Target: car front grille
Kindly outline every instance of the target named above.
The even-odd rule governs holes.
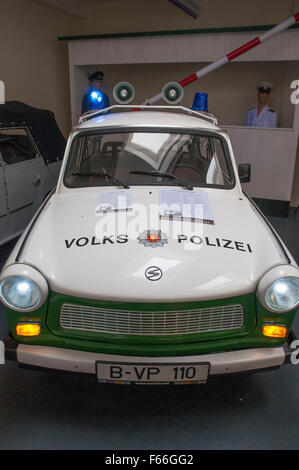
[[[194,334],[221,331],[234,330],[242,328],[244,319],[242,304],[195,309],[174,311],[136,311],[118,310],[77,305],[64,303],[61,308],[60,315],[60,326],[65,329],[77,330],[101,333],[128,335],[175,335]]]

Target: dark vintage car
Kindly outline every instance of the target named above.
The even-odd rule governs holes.
[[[0,105],[0,245],[19,235],[24,229],[46,196],[56,185],[64,152],[66,142],[57,125],[54,114],[50,111],[38,109],[16,101],[12,101]]]

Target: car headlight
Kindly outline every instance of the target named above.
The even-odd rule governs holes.
[[[0,300],[8,307],[17,311],[33,311],[40,307],[46,299],[48,295],[48,286],[46,281],[39,271],[30,266],[19,264],[14,264],[5,268],[1,274],[0,283]]]
[[[41,296],[40,289],[34,282],[29,279],[22,276],[10,276],[3,281],[0,286],[0,292],[3,297],[7,303],[17,308],[26,310],[33,307],[39,303]]]
[[[257,290],[257,294],[259,299],[266,309],[276,313],[288,312],[297,308],[299,304],[299,275],[298,268],[289,265],[287,266],[280,266],[272,269],[264,275],[260,282]]]
[[[265,298],[266,303],[269,307],[279,311],[293,310],[298,304],[299,300],[299,279],[288,277],[273,282],[267,290]]]

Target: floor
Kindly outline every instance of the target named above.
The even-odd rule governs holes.
[[[241,376],[214,379],[204,386],[174,387],[142,387],[99,385],[90,379],[19,369],[15,363],[8,361],[0,370],[0,449],[158,449],[180,450],[203,449],[299,449],[299,366],[289,365],[275,371],[253,375],[246,378]],[[288,219],[271,218],[270,221],[299,263],[299,209],[295,217],[293,212]],[[12,243],[0,248],[0,268],[12,248]],[[0,334],[4,334],[7,327],[6,321],[0,306]],[[299,337],[299,314],[295,322],[295,331]]]

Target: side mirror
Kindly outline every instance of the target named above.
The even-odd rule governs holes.
[[[241,183],[245,183],[250,182],[251,176],[251,165],[249,164],[239,164],[238,168],[238,172],[239,178]]]

